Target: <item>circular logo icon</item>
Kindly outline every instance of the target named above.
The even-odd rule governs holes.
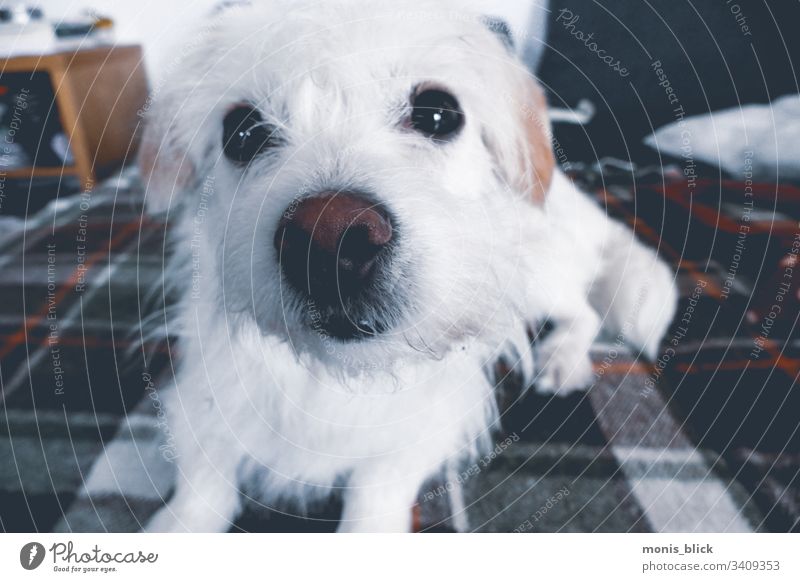
[[[23,568],[27,570],[33,570],[41,565],[45,557],[45,549],[43,545],[37,542],[30,542],[23,546],[20,552],[20,562]]]

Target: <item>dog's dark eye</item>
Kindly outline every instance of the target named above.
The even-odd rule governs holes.
[[[462,127],[464,117],[457,100],[453,95],[441,90],[430,89],[421,92],[414,97],[412,105],[411,124],[414,129],[431,137],[438,138],[445,138]]]
[[[232,161],[239,163],[247,163],[260,153],[269,147],[277,145],[277,139],[274,127],[263,123],[263,119],[260,113],[251,107],[242,105],[235,108],[228,112],[223,121],[223,147],[226,157]]]

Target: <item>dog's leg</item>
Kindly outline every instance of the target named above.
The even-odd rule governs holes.
[[[608,239],[603,250],[603,262],[607,267],[593,284],[590,294],[590,301],[603,319],[603,326],[613,335],[618,335],[626,342],[641,350],[648,358],[655,359],[661,341],[673,318],[677,304],[677,292],[674,273],[657,255],[655,251],[639,242],[629,229],[619,224],[611,224]]]
[[[181,457],[176,478],[176,486],[172,497],[166,506],[162,507],[148,522],[143,531],[164,533],[185,532],[226,532],[240,511],[240,501],[236,478],[236,462],[232,462],[235,455],[230,455],[228,459],[217,459],[212,463],[203,451],[198,451],[197,455],[188,464],[185,457]]]
[[[614,335],[622,334],[624,341],[641,349],[649,356],[654,356],[674,314],[677,294],[672,273],[655,252],[638,241],[631,230],[611,218],[562,174],[556,172],[548,201],[548,213],[555,230],[547,234],[550,245],[549,261],[540,261],[540,273],[534,285],[540,292],[533,304],[543,307],[537,317],[550,319],[556,329],[544,339],[538,351],[537,362],[540,368],[537,386],[539,391],[562,394],[586,386],[592,381],[592,370],[589,349],[601,326]]]
[[[608,225],[609,233],[603,248],[602,263],[605,267],[592,282],[588,298],[564,288],[551,290],[551,302],[546,315],[555,328],[543,341],[537,352],[538,376],[536,384],[539,392],[565,394],[573,390],[587,387],[593,378],[589,350],[601,327],[639,349],[648,357],[653,359],[675,313],[677,301],[677,293],[672,272],[654,251],[640,243],[627,228],[613,223]]]
[[[555,328],[545,337],[536,351],[537,372],[535,378],[537,392],[564,395],[573,391],[586,388],[592,380],[592,366],[589,354],[590,347],[600,328],[600,318],[583,296],[577,295],[570,297],[564,296],[552,305],[548,315],[549,320]]]
[[[409,472],[401,475],[396,465],[389,469],[372,466],[356,470],[351,476],[344,497],[344,506],[338,531],[351,533],[362,532],[393,532],[406,533],[411,531],[412,523],[412,509],[425,476]]]

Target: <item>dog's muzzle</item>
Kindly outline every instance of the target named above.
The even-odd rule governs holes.
[[[289,284],[297,291],[308,296],[318,313],[313,322],[324,328],[327,333],[341,340],[357,339],[385,331],[386,323],[374,314],[381,311],[380,298],[375,296],[378,284],[389,261],[396,234],[396,225],[387,209],[361,194],[346,192],[325,192],[304,199],[288,207],[280,220],[274,240],[280,265]]]

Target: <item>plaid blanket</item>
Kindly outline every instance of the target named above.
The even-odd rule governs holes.
[[[593,349],[596,376],[586,392],[563,397],[542,397],[533,390],[523,391],[515,375],[499,366],[497,394],[505,427],[492,452],[472,465],[447,467],[421,491],[414,515],[418,531],[638,531],[798,531],[800,527],[800,389],[796,387],[800,362],[797,333],[800,190],[792,187],[698,179],[689,189],[683,175],[612,176],[585,171],[580,175],[610,213],[627,222],[677,269],[682,302],[656,363],[637,359],[618,337],[599,338]],[[25,230],[0,235],[0,389],[0,529],[7,531],[134,531],[169,497],[174,469],[165,444],[170,437],[157,385],[166,385],[174,366],[170,342],[138,337],[139,322],[148,314],[147,296],[163,269],[166,225],[144,216],[135,175],[124,175],[91,191],[52,204],[27,221]],[[340,507],[334,497],[327,506],[305,517],[247,505],[233,531],[333,531]]]

